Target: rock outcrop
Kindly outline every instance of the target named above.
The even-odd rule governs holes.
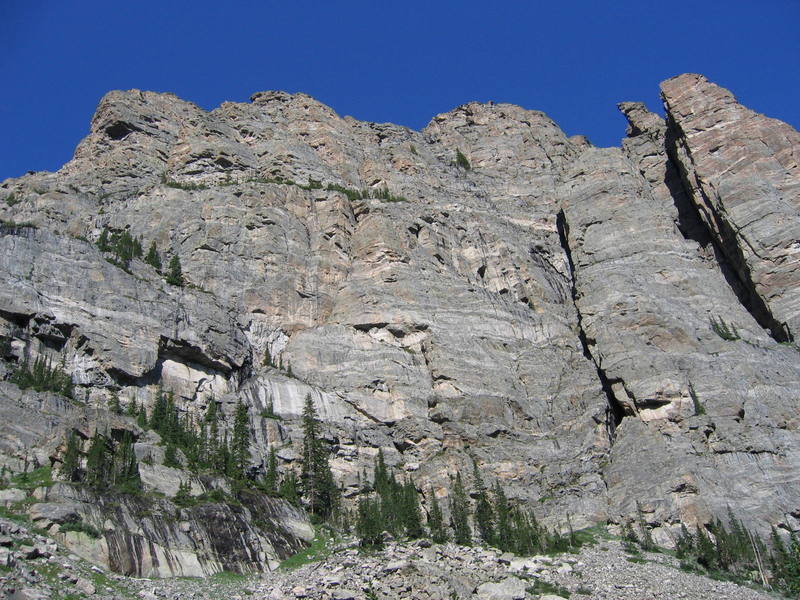
[[[696,75],[685,75],[663,83],[666,122],[637,102],[621,104],[630,126],[621,148],[594,149],[583,137],[568,138],[546,115],[507,104],[468,104],[436,117],[421,131],[342,118],[307,95],[267,92],[206,112],[169,94],[112,91],[101,101],[88,136],[61,170],[2,182],[0,201],[0,333],[6,340],[4,371],[40,355],[63,360],[87,414],[117,393],[123,406],[152,403],[159,385],[174,393],[179,410],[197,420],[213,400],[229,418],[240,399],[249,406],[253,471],[264,470],[269,449],[276,449],[281,471],[297,470],[303,398],[311,395],[334,450],[331,466],[347,497],[354,497],[380,448],[389,464],[412,474],[421,491],[444,496],[455,470],[469,478],[474,461],[489,482],[499,481],[515,501],[526,503],[551,527],[621,524],[643,513],[657,540],[670,546],[681,522],[697,527],[731,510],[757,530],[800,528],[800,463],[797,415],[800,402],[800,354],[790,342],[797,325],[798,135],[791,127],[745,109],[727,92]],[[179,256],[187,286],[170,286],[154,268],[135,258],[127,270],[111,263],[95,244],[104,228],[154,243],[164,258]],[[1,461],[17,471],[32,457],[41,465],[60,451],[18,431],[13,445],[0,439]],[[153,488],[175,489],[166,472],[150,475]],[[178,532],[163,548],[185,548]],[[251,561],[270,563],[266,549]],[[76,501],[60,486],[59,501]]]

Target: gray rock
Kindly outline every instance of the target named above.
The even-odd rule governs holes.
[[[510,105],[470,103],[435,117],[423,131],[344,118],[306,95],[266,91],[208,112],[168,94],[112,91],[101,101],[88,135],[62,170],[4,181],[0,189],[23,199],[12,206],[0,201],[0,218],[37,226],[0,226],[0,335],[9,338],[7,369],[25,358],[63,359],[82,405],[0,382],[0,462],[13,471],[60,462],[70,430],[87,439],[99,428],[133,433],[145,488],[172,497],[181,481],[191,481],[193,495],[224,483],[199,480],[182,470],[164,468],[159,436],[103,409],[114,392],[126,408],[134,402],[151,408],[160,386],[174,393],[179,411],[197,422],[214,400],[229,427],[238,401],[247,404],[253,440],[249,467],[263,475],[270,449],[275,449],[283,473],[300,468],[303,402],[310,396],[332,448],[331,468],[348,504],[355,504],[362,474],[371,472],[379,448],[395,470],[411,474],[428,501],[432,492],[446,508],[451,474],[461,471],[469,487],[473,460],[488,483],[500,482],[514,501],[529,506],[550,529],[643,518],[659,543],[670,544],[681,521],[695,526],[726,515],[728,506],[752,528],[764,532],[774,523],[793,530],[800,478],[797,431],[800,355],[788,345],[797,311],[796,252],[797,133],[740,107],[729,94],[695,75],[664,82],[667,122],[635,102],[620,105],[630,124],[622,148],[598,149],[579,136],[568,137],[544,114]],[[60,523],[76,515],[103,532],[102,542],[74,532],[58,534],[75,552],[121,572],[139,575],[206,574],[229,567],[248,572],[269,570],[312,535],[303,514],[273,502],[237,511],[201,506],[176,512],[168,500],[152,502],[153,522],[134,518],[140,507],[57,486],[34,497],[66,508],[31,508],[38,523]],[[135,258],[126,270],[109,263],[93,242],[105,226],[156,243],[164,258],[179,255],[187,285],[170,287],[154,269]],[[470,584],[441,577],[436,586],[471,594]],[[277,527],[267,534],[253,525],[263,511]],[[454,164],[457,149],[470,161],[469,170]]]
[[[476,596],[482,600],[521,600],[526,598],[526,582],[516,577],[510,576],[496,583],[484,583],[479,586],[476,591]]]
[[[7,505],[22,501],[28,496],[25,491],[20,489],[14,488],[8,488],[6,489],[0,490],[0,504]]]
[[[796,240],[800,238],[800,176],[796,168],[800,159],[800,134],[787,124],[764,116],[742,106],[729,91],[710,82],[701,75],[685,74],[662,83],[662,96],[670,117],[673,142],[669,147],[670,154],[679,164],[692,200],[712,235],[754,298],[754,307],[762,316],[763,323],[785,339],[792,339],[800,323],[800,258],[796,250]]]

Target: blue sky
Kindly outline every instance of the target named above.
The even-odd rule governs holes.
[[[254,91],[273,89],[309,93],[342,114],[379,122],[392,121],[418,130],[435,115],[472,100],[509,102],[546,112],[569,134],[584,133],[597,145],[618,145],[626,126],[615,106],[618,101],[639,100],[659,109],[658,82],[683,72],[700,72],[732,91],[749,107],[800,127],[800,0],[789,0],[601,1],[520,2],[432,1],[221,1],[0,0],[0,78],[4,83],[0,101],[0,180],[32,170],[55,170],[70,158],[77,143],[86,133],[97,102],[107,90],[133,88],[172,92],[209,110],[226,100],[246,101]]]

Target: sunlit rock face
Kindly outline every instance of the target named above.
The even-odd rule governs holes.
[[[282,472],[299,469],[302,406],[310,395],[332,446],[331,465],[347,499],[356,497],[381,448],[388,463],[410,474],[424,494],[446,495],[455,471],[471,481],[473,464],[553,527],[617,523],[642,514],[659,542],[669,545],[681,522],[694,526],[731,510],[753,527],[793,529],[800,496],[797,421],[800,398],[800,355],[790,343],[798,326],[797,244],[800,136],[791,127],[743,108],[729,92],[696,75],[684,75],[662,83],[666,120],[631,101],[619,105],[630,125],[620,148],[597,149],[581,136],[569,138],[545,114],[506,104],[467,104],[434,118],[422,132],[343,117],[306,95],[266,91],[208,112],[169,94],[112,91],[101,100],[88,135],[62,170],[4,181],[0,191],[0,333],[9,340],[3,371],[41,355],[62,360],[85,406],[25,435],[12,421],[19,392],[10,384],[0,389],[7,416],[0,453],[6,465],[17,469],[26,456],[57,460],[65,432],[80,418],[89,436],[113,392],[122,402],[150,406],[159,388],[172,392],[179,409],[197,420],[216,401],[229,424],[237,401],[249,406],[253,472],[263,471],[270,448],[275,448]],[[164,264],[161,272],[135,258],[124,271],[95,245],[104,227],[140,238],[145,251],[154,243]],[[107,564],[164,565],[166,556],[127,560],[135,545],[120,542],[93,551]],[[221,569],[210,538],[184,559],[182,575]],[[298,530],[240,561],[269,566],[306,534]],[[183,475],[155,465],[142,475],[146,486],[170,495]],[[166,284],[163,270],[178,255],[186,285]],[[188,553],[184,542],[164,538],[164,552]],[[274,508],[287,522],[302,523],[286,506]],[[55,502],[86,502],[57,489]],[[159,445],[142,437],[140,449]],[[136,534],[158,541],[146,528]]]

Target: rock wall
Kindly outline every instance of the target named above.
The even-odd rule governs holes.
[[[529,504],[551,526],[621,523],[643,511],[658,540],[668,545],[681,521],[693,526],[732,510],[753,527],[796,529],[800,509],[797,425],[800,355],[791,343],[796,317],[797,131],[739,106],[731,94],[693,74],[663,83],[667,122],[635,102],[620,105],[630,124],[621,148],[596,149],[583,137],[568,138],[545,114],[506,104],[468,104],[436,117],[421,131],[342,118],[307,95],[267,92],[206,112],[169,94],[112,91],[103,99],[73,159],[57,173],[34,173],[0,185],[0,218],[17,224],[0,227],[0,333],[12,339],[5,369],[29,356],[63,356],[87,406],[103,406],[114,390],[127,402],[151,402],[159,384],[175,392],[181,410],[199,416],[213,396],[228,415],[239,398],[250,406],[254,469],[263,469],[270,446],[277,449],[282,470],[297,468],[300,414],[305,396],[311,394],[333,446],[332,467],[347,496],[356,494],[379,449],[400,469],[413,473],[421,491],[445,495],[452,472],[470,473],[474,460],[488,481],[500,480],[512,498]],[[94,243],[105,226],[156,243],[164,259],[179,255],[188,286],[169,286],[155,269],[135,259],[128,273],[107,262]],[[726,340],[715,331],[721,323],[736,333]]]

